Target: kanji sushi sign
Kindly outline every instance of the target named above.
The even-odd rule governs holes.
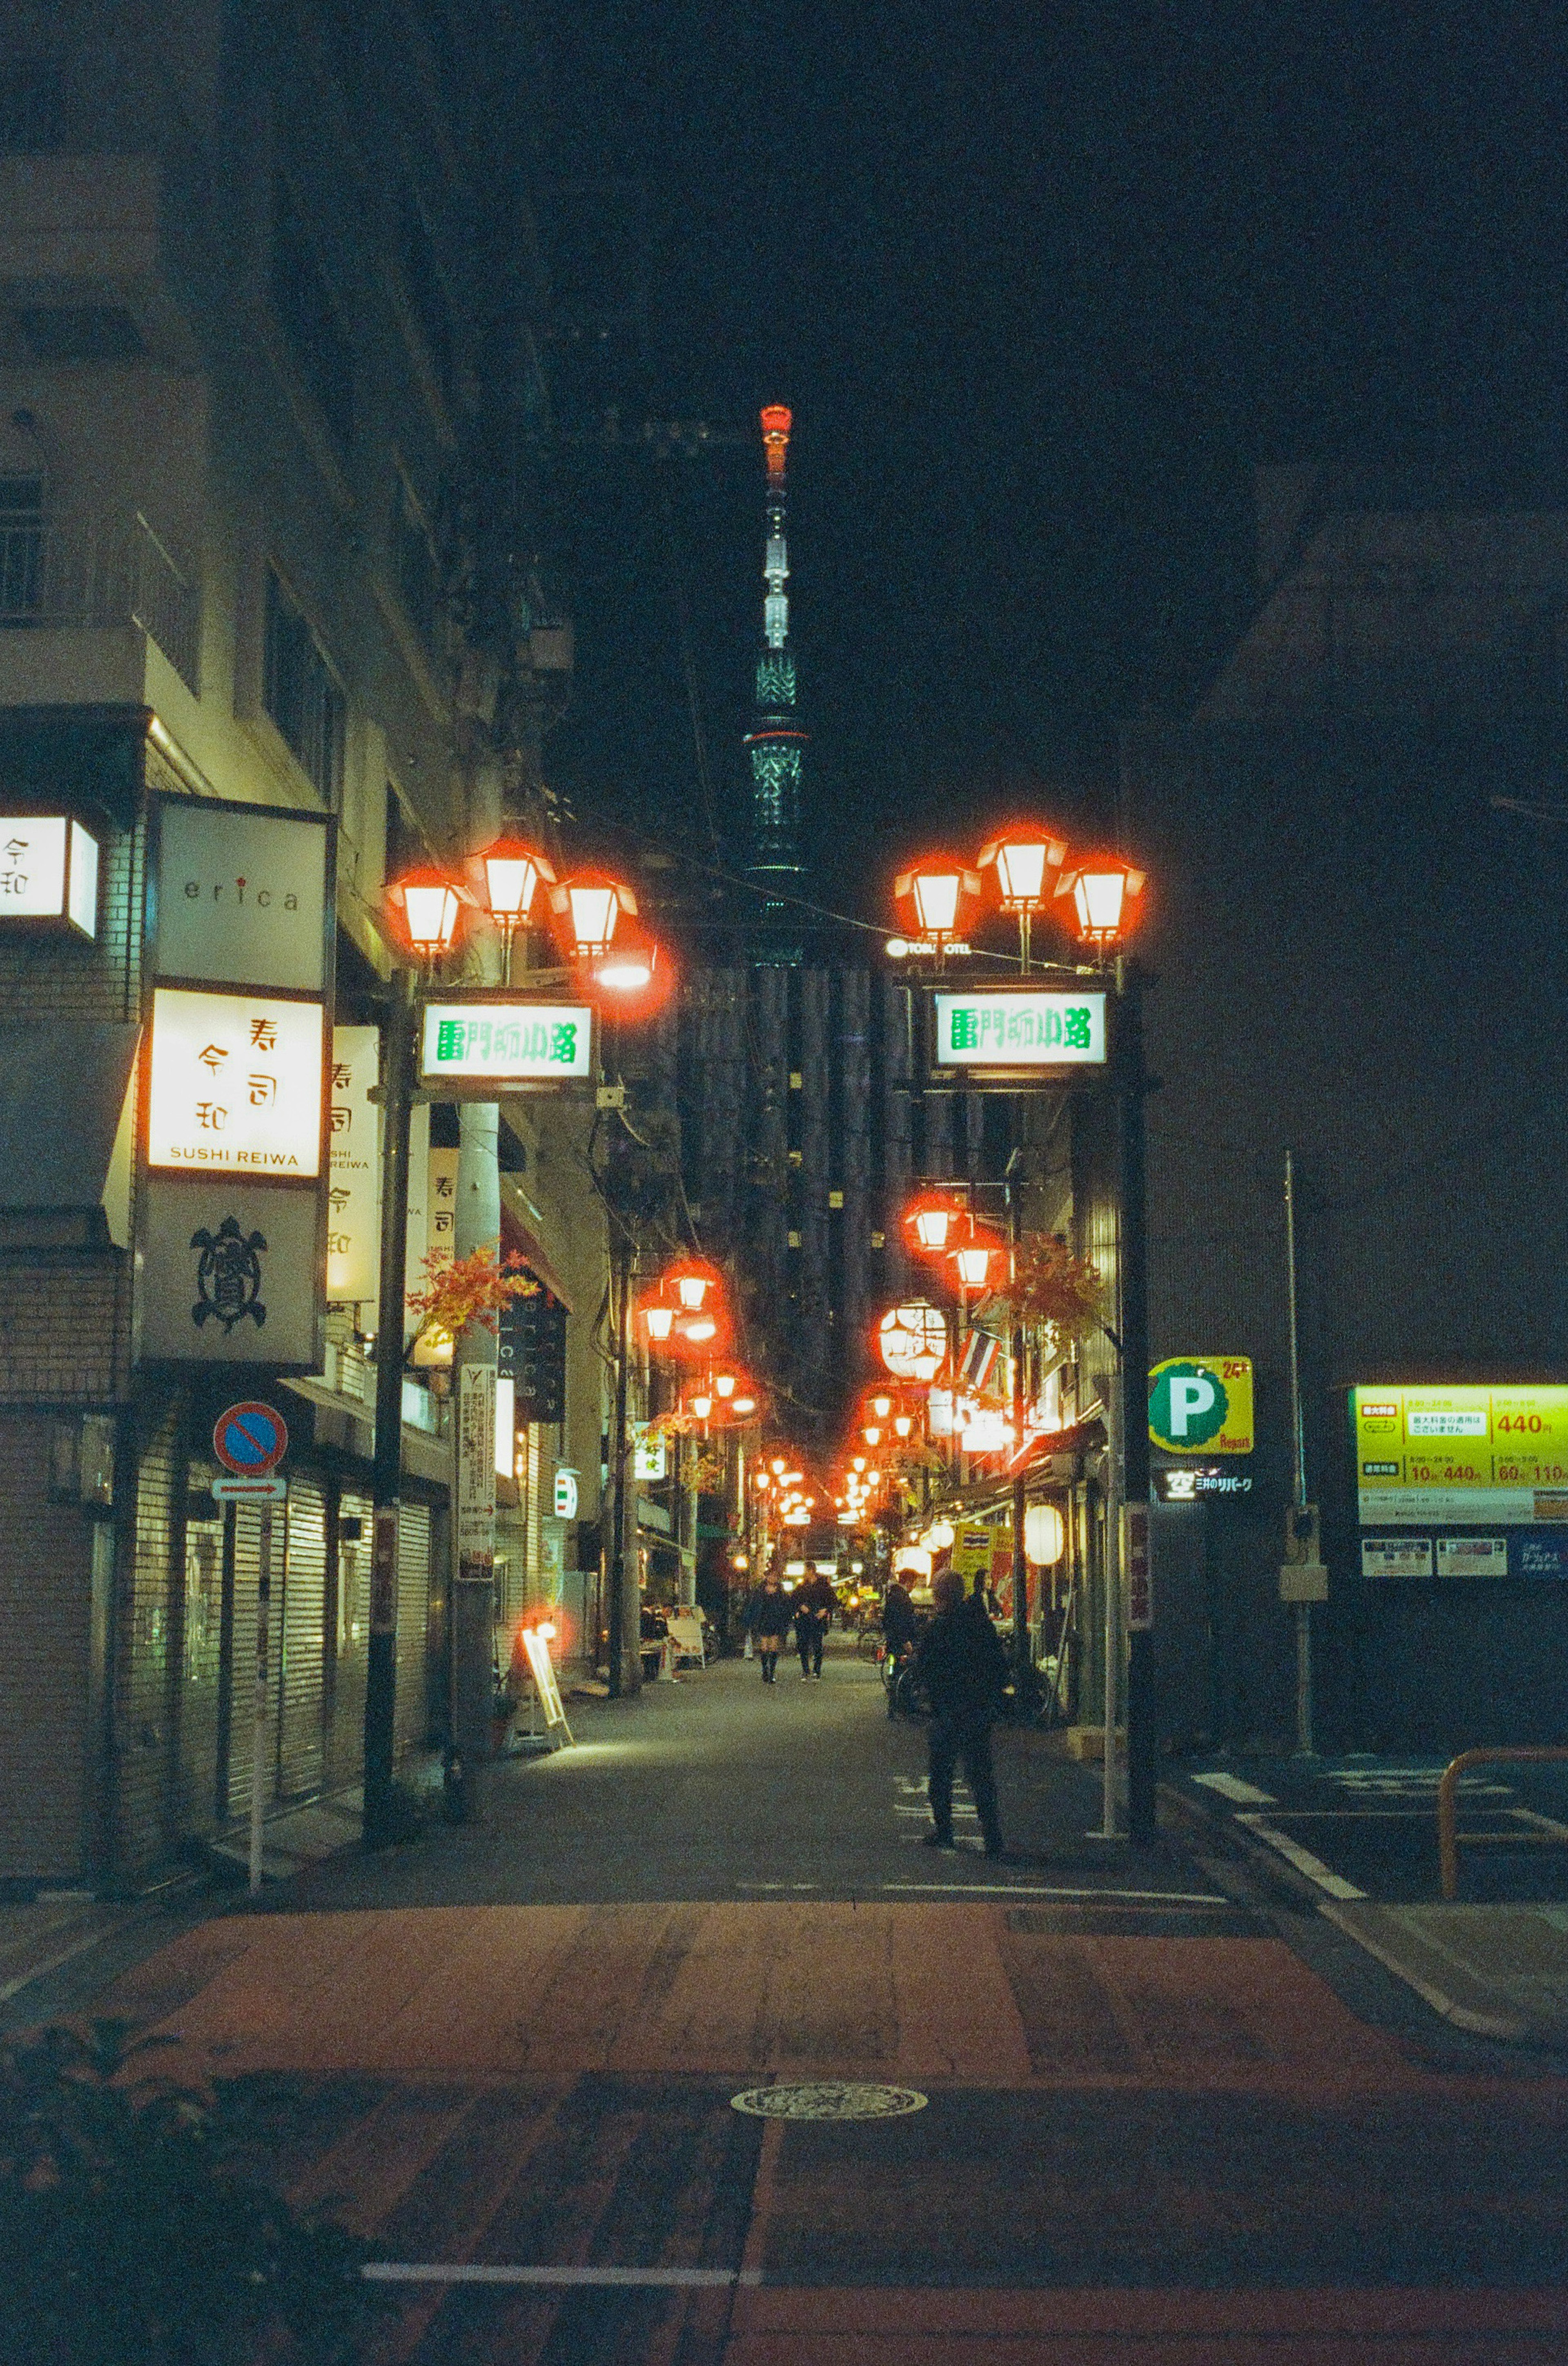
[[[463,1079],[505,1082],[587,1078],[591,1074],[592,1013],[588,1005],[508,1002],[473,1003],[431,1002],[424,1013],[421,1073],[426,1085]]]
[[[1106,997],[1103,991],[1011,990],[935,994],[935,1057],[938,1066],[1033,1070],[1081,1065],[1103,1065],[1107,1058]]]
[[[321,1004],[260,994],[217,994],[159,986],[153,995],[147,1151],[149,1166],[169,1170],[264,1176],[298,1181],[318,1177],[321,1171],[324,1024]]]

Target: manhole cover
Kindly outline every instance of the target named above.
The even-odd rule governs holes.
[[[732,2109],[758,2117],[804,2121],[837,2121],[868,2120],[908,2114],[925,2107],[928,2097],[915,2090],[872,2082],[814,2081],[775,2085],[745,2090],[731,2098]]]

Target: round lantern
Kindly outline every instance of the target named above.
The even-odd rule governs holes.
[[[926,1382],[933,1379],[946,1359],[947,1349],[946,1322],[941,1311],[928,1301],[915,1301],[890,1309],[879,1325],[879,1346],[885,1367],[895,1378]]]

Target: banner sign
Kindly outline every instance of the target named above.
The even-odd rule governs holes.
[[[421,1081],[437,1087],[444,1080],[476,1079],[504,1084],[516,1081],[586,1078],[591,1074],[591,1007],[552,1003],[493,1002],[476,1004],[432,1002],[425,1009],[421,1046]]]
[[[330,831],[328,818],[182,796],[159,799],[156,887],[156,966],[159,976],[319,993],[325,991],[325,916]]]
[[[1246,1356],[1170,1358],[1153,1366],[1148,1378],[1148,1421],[1150,1440],[1167,1451],[1203,1453],[1206,1455],[1245,1455],[1253,1452],[1253,1366]]]
[[[456,1550],[465,1576],[486,1573],[493,1564],[496,1500],[496,1372],[487,1365],[463,1365],[458,1369]]]
[[[317,1177],[321,1166],[324,1014],[320,1003],[286,1000],[273,996],[205,993],[161,986],[154,990],[151,1042],[147,1161],[151,1168],[236,1174],[297,1181]]]
[[[935,1057],[938,1066],[1038,1069],[1074,1065],[1103,1065],[1107,1058],[1106,997],[1103,991],[1023,990],[935,993]]]
[[[1493,1388],[1476,1385],[1352,1388],[1350,1396],[1361,1522],[1369,1526],[1568,1524],[1568,1385],[1544,1384]]]
[[[379,1029],[356,1025],[332,1028],[329,1147],[329,1218],[327,1249],[327,1293],[330,1301],[359,1303],[370,1309],[364,1329],[374,1333],[379,1284],[380,1185],[379,1111],[374,1099],[379,1075]]]

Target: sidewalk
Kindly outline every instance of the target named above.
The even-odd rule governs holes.
[[[1492,1835],[1495,1845],[1461,1851],[1462,1881],[1472,1896],[1462,1903],[1439,1898],[1435,1803],[1440,1762],[1357,1758],[1310,1762],[1253,1758],[1170,1771],[1161,1789],[1168,1809],[1184,1831],[1219,1835],[1276,1885],[1305,1900],[1453,2025],[1479,2036],[1568,2052],[1568,1848],[1540,1844],[1568,1840],[1568,1822],[1526,1802],[1508,1768],[1479,1769],[1461,1788],[1461,1829]]]

